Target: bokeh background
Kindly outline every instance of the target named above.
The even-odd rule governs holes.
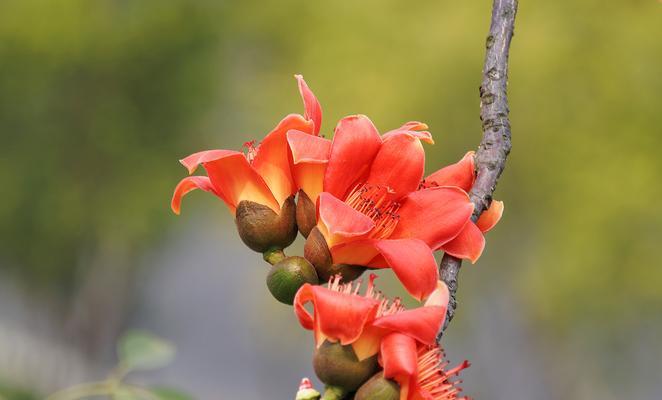
[[[133,375],[134,382],[174,385],[200,399],[291,399],[301,376],[311,375],[312,336],[298,327],[290,308],[276,304],[265,289],[262,257],[243,247],[234,230],[231,217],[221,202],[201,192],[187,197],[180,218],[168,210],[173,187],[186,172],[176,161],[195,151],[211,148],[239,149],[244,141],[262,138],[286,113],[303,111],[292,74],[302,72],[324,106],[323,132],[330,136],[337,120],[346,114],[367,113],[382,132],[409,120],[427,121],[438,144],[427,147],[428,171],[456,160],[479,143],[478,94],[491,1],[383,0],[313,2],[300,0],[235,1],[3,0],[0,4],[0,391],[7,399],[36,398],[76,382],[102,378],[113,365],[116,338],[128,328],[145,328],[174,342],[178,349],[178,359],[163,371]],[[659,253],[662,242],[662,6],[657,0],[530,0],[521,2],[511,56],[509,93],[512,113],[513,150],[496,195],[507,203],[502,223],[488,235],[488,247],[478,265],[466,265],[461,276],[458,313],[444,341],[451,361],[471,360],[473,365],[464,376],[466,393],[479,399],[662,399],[662,264]],[[381,285],[393,296],[403,292],[387,272]]]

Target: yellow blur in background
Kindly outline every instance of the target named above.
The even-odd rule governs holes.
[[[244,141],[262,138],[285,114],[303,111],[293,74],[302,73],[324,107],[323,133],[330,138],[337,120],[348,114],[367,114],[383,133],[412,119],[428,123],[437,144],[426,147],[428,172],[455,161],[479,143],[478,94],[491,1],[407,1],[396,0],[337,1],[5,0],[0,5],[0,376],[0,391],[7,398],[33,399],[73,383],[102,377],[114,362],[115,339],[128,327],[146,328],[172,341],[178,347],[178,359],[163,371],[136,375],[137,382],[163,382],[183,389],[200,399],[291,399],[301,376],[311,376],[312,335],[299,327],[290,308],[277,304],[266,291],[262,258],[241,245],[227,209],[215,198],[201,193],[186,197],[181,218],[168,210],[173,187],[187,173],[177,160],[195,151],[213,148],[239,149]],[[473,365],[464,376],[465,393],[479,399],[662,399],[662,265],[659,253],[662,242],[662,29],[662,4],[656,1],[530,0],[521,1],[511,53],[509,91],[514,147],[495,196],[507,204],[502,222],[488,234],[487,249],[477,265],[465,265],[461,276],[458,314],[444,340],[451,361],[471,360]],[[388,272],[382,274],[387,293],[403,294]]]

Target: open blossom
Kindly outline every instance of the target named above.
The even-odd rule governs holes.
[[[471,222],[466,224],[455,238],[439,246],[433,250],[442,250],[458,258],[465,258],[475,262],[481,255],[485,245],[485,240],[483,234],[493,228],[501,218],[504,207],[503,202],[494,200],[488,209],[484,211],[475,223]],[[469,192],[475,181],[475,153],[471,150],[457,163],[444,167],[425,178],[421,184],[421,189],[442,186],[453,186]]]
[[[382,342],[380,353],[380,358],[384,369],[383,376],[388,379],[392,379],[398,383],[400,390],[400,400],[469,400],[469,398],[460,395],[461,389],[456,385],[461,382],[454,380],[455,376],[471,365],[466,361],[457,366],[447,369],[449,362],[445,361],[443,351],[437,346],[425,346],[402,334],[395,333],[386,336]]]
[[[263,216],[272,212],[270,224],[286,224],[290,221],[282,221],[277,218],[284,212],[294,218],[294,205],[293,196],[298,189],[293,180],[288,158],[289,154],[286,135],[290,129],[312,137],[319,134],[322,116],[320,104],[301,76],[297,75],[299,90],[303,100],[305,110],[304,115],[292,114],[286,116],[256,147],[253,142],[246,143],[247,153],[231,150],[211,150],[195,153],[180,161],[191,174],[202,164],[208,176],[190,176],[182,179],[175,189],[171,204],[172,211],[179,215],[182,197],[194,189],[201,189],[211,193],[223,200],[233,214],[237,214],[242,203],[254,205],[247,213],[259,214]],[[259,238],[253,248],[258,251],[264,251],[270,244],[268,239]],[[259,226],[253,229],[259,231],[264,226]],[[296,231],[295,223],[290,223],[294,228],[295,237]],[[255,235],[265,235],[256,231]],[[249,224],[248,229],[254,228]]]
[[[339,276],[334,277],[325,287],[306,284],[299,289],[294,301],[295,312],[302,326],[314,332],[315,342],[318,347],[325,341],[338,342],[343,345],[351,345],[358,359],[362,360],[379,353],[382,338],[392,333],[399,333],[411,338],[416,342],[429,346],[435,344],[436,336],[445,318],[449,296],[448,290],[445,284],[439,280],[434,291],[428,298],[424,306],[408,310],[401,305],[400,299],[390,300],[384,298],[381,293],[375,289],[374,282],[377,276],[371,273],[365,293],[361,294],[361,282],[341,284]],[[313,304],[313,313],[308,312],[305,307],[308,302]]]
[[[421,187],[424,173],[425,153],[421,142],[433,142],[425,124],[418,122],[410,122],[381,136],[370,120],[364,115],[345,117],[338,124],[332,141],[292,130],[286,135],[292,154],[292,165],[295,181],[310,202],[316,205],[316,227],[309,234],[306,245],[306,256],[319,271],[332,265],[358,265],[374,268],[392,268],[410,294],[421,301],[435,289],[438,274],[433,252],[458,236],[470,219],[473,208],[465,189],[454,185]]]

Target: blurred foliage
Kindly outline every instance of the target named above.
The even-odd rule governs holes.
[[[98,247],[127,249],[141,248],[162,228],[173,183],[164,172],[169,167],[176,168],[176,160],[199,119],[200,115],[214,103],[220,74],[217,43],[220,33],[219,26],[204,4],[173,0],[157,2],[67,0],[55,2],[47,0],[7,0],[0,3],[0,131],[3,135],[0,150],[0,179],[5,187],[0,214],[0,249],[3,265],[12,265],[31,280],[58,285],[72,283],[75,268],[87,266],[79,261],[84,255],[100,251]]]

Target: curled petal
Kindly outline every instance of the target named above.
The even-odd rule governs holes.
[[[311,135],[300,131],[292,130],[287,133],[287,139],[292,157],[292,172],[296,187],[302,189],[313,203],[316,203],[317,198],[323,189],[324,174],[328,163],[331,145],[331,141],[327,139]]]
[[[383,140],[385,140],[390,137],[399,134],[406,134],[419,139],[430,144],[434,144],[434,140],[432,138],[431,133],[427,131],[428,127],[427,124],[421,122],[415,121],[410,121],[399,128],[388,132],[381,136]]]
[[[481,255],[485,246],[485,241],[482,231],[472,222],[467,223],[458,236],[441,246],[442,250],[458,258],[468,259],[473,263],[475,263]]]
[[[422,240],[416,239],[399,239],[397,240],[380,240],[374,241],[375,247],[394,272],[405,288],[413,297],[421,301],[429,296],[436,289],[438,278],[438,271],[432,250]]]
[[[380,302],[375,299],[332,290],[324,287],[305,284],[297,293],[294,302],[296,315],[304,328],[315,330],[316,344],[321,345],[321,338],[327,338],[333,341],[339,341],[344,345],[353,343],[359,338],[367,325],[374,320]],[[305,303],[313,302],[314,313],[312,316],[305,308]]]
[[[472,151],[468,151],[460,161],[454,164],[444,167],[425,178],[424,185],[433,186],[456,186],[469,193],[475,180],[475,164],[474,157],[475,153]]]
[[[400,386],[400,399],[409,399],[410,386],[414,383],[417,376],[417,349],[416,342],[408,336],[396,333],[393,333],[386,336],[382,341],[380,352],[382,364],[384,368],[384,377],[395,380]]]
[[[208,177],[202,176],[190,176],[182,179],[176,187],[171,202],[171,208],[174,213],[180,215],[181,201],[184,195],[195,189],[199,189],[216,194],[216,192]]]
[[[381,146],[382,141],[377,130],[367,116],[357,115],[344,118],[337,125],[331,148],[330,156],[324,179],[324,190],[343,200],[347,193],[359,178],[365,178],[368,174],[373,160]]]
[[[389,331],[398,332],[406,335],[425,345],[432,345],[436,342],[436,337],[445,319],[447,308],[446,306],[423,306],[421,307],[392,314],[376,319],[373,326]]]
[[[234,213],[239,202],[243,200],[249,200],[267,206],[278,214],[281,208],[278,202],[263,179],[251,166],[243,153],[224,150],[198,153],[182,161],[185,166],[189,160],[191,167],[197,163],[202,163],[212,184],[219,195],[223,198]],[[190,158],[197,155],[195,159]]]
[[[367,183],[380,186],[385,186],[389,188],[392,200],[397,200],[411,192],[417,189],[423,177],[425,164],[425,156],[423,147],[419,139],[405,134],[395,134],[384,140],[382,145],[373,161]]]
[[[503,213],[504,207],[504,203],[501,201],[493,200],[489,208],[483,212],[476,223],[477,227],[483,232],[487,232],[493,228],[498,222],[501,218]]]
[[[436,289],[433,292],[427,299],[424,306],[436,306],[447,307],[449,302],[450,296],[448,287],[444,281],[438,280]]]
[[[434,187],[410,193],[403,201],[399,211],[399,222],[390,238],[419,238],[429,245],[433,249],[437,249],[443,244],[453,239],[459,233],[469,220],[473,211],[473,206],[466,192],[456,187]]]
[[[282,206],[286,199],[293,195],[296,191],[290,168],[288,143],[286,135],[289,130],[297,130],[305,132],[312,132],[312,122],[304,119],[301,115],[292,114],[285,117],[263,140],[257,148],[257,151],[252,162],[252,166],[264,180],[270,189],[277,201]]]
[[[209,150],[207,151],[203,151],[192,154],[181,160],[180,159],[180,163],[185,166],[191,175],[196,170],[199,165],[224,158],[224,157],[233,156],[237,154],[242,154],[232,150]]]
[[[372,230],[375,226],[373,221],[368,217],[338,199],[329,193],[324,192],[319,195],[318,216],[318,227],[324,236],[330,248],[338,244],[346,242],[353,239],[358,239]]]
[[[294,75],[297,80],[299,89],[304,105],[305,110],[304,115],[307,120],[312,120],[314,125],[312,131],[314,135],[318,135],[321,129],[322,111],[320,104],[316,97],[306,83],[302,75]]]

